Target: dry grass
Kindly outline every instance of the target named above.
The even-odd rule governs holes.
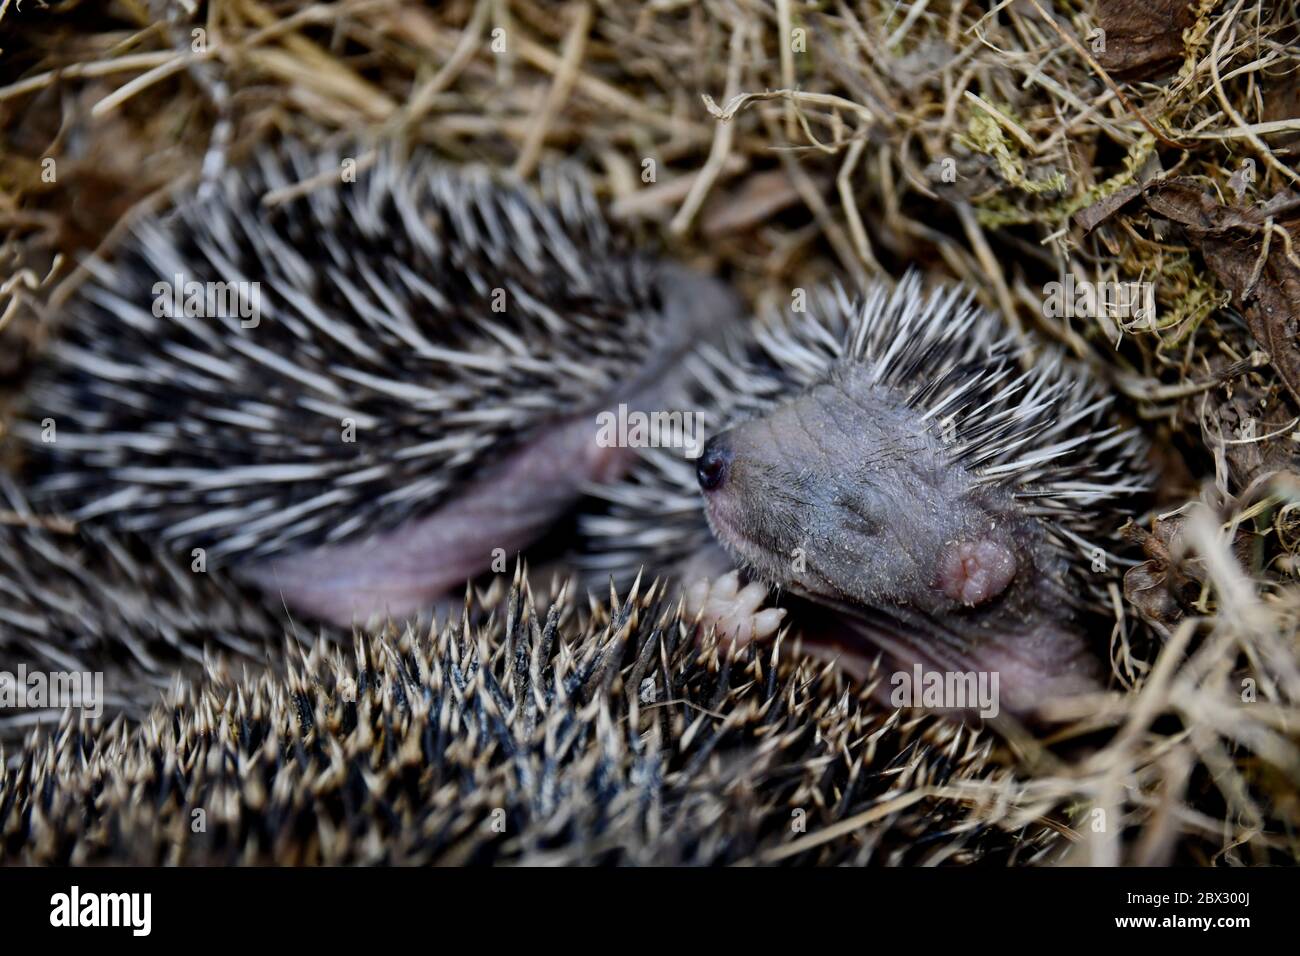
[[[0,0],[0,277],[0,375],[16,373],[41,331],[20,303],[59,300],[76,280],[76,256],[112,240],[130,209],[162,201],[176,180],[201,181],[271,137],[404,137],[456,159],[482,159],[526,173],[560,155],[584,165],[631,230],[658,235],[674,254],[732,278],[757,304],[777,304],[824,277],[896,276],[913,263],[939,277],[966,279],[1031,340],[1051,340],[1092,365],[1150,431],[1164,482],[1144,540],[1150,560],[1130,574],[1130,588],[1163,644],[1153,665],[1139,649],[1135,606],[1114,593],[1117,692],[1078,707],[1051,741],[1010,729],[1000,757],[1017,771],[988,793],[953,795],[991,821],[1064,816],[1080,862],[1263,863],[1300,857],[1300,673],[1296,630],[1299,479],[1291,469],[1298,404],[1286,313],[1300,298],[1300,255],[1294,239],[1300,104],[1297,3],[1193,2],[1153,39],[1141,37],[1172,4],[912,1],[866,3],[654,0],[643,4],[466,0],[428,7],[382,0],[307,4],[212,0],[193,18],[181,4],[51,2],[46,8]],[[1158,315],[1151,323],[1045,316],[1044,284],[1068,274],[1085,281],[1153,281]],[[1165,186],[1173,178],[1212,197],[1210,213]],[[1095,27],[1106,27],[1106,51],[1097,49]]]

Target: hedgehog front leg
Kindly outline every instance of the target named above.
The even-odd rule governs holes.
[[[700,635],[707,635],[711,630],[741,647],[755,639],[761,640],[776,634],[787,612],[780,608],[761,609],[768,596],[768,587],[755,581],[741,587],[738,571],[733,570],[715,579],[702,578],[690,586],[685,593],[685,606],[688,619],[696,620]]]

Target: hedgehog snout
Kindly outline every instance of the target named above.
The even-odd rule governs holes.
[[[727,432],[709,438],[696,464],[697,477],[701,488],[707,492],[721,488],[727,480],[733,456],[733,452],[727,440]]]

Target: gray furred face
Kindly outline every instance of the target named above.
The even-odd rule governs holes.
[[[894,389],[873,383],[866,369],[852,362],[838,364],[825,380],[760,416],[733,426],[710,439],[696,466],[710,525],[723,546],[767,583],[849,613],[854,634],[869,641],[863,657],[883,649],[904,667],[916,662],[946,670],[999,670],[1013,699],[1038,697],[1028,691],[1061,681],[1073,688],[1092,670],[1058,597],[1064,564],[1035,520],[1020,515],[1007,489],[979,483],[951,458],[920,412],[905,405]]]

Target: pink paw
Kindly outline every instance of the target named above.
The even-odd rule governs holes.
[[[743,645],[755,639],[764,639],[776,633],[786,613],[784,609],[758,610],[767,598],[768,588],[756,582],[740,588],[738,572],[732,571],[713,582],[703,578],[688,589],[685,596],[685,607],[688,618],[698,620],[702,635],[713,628],[719,636],[728,639],[738,645]]]

